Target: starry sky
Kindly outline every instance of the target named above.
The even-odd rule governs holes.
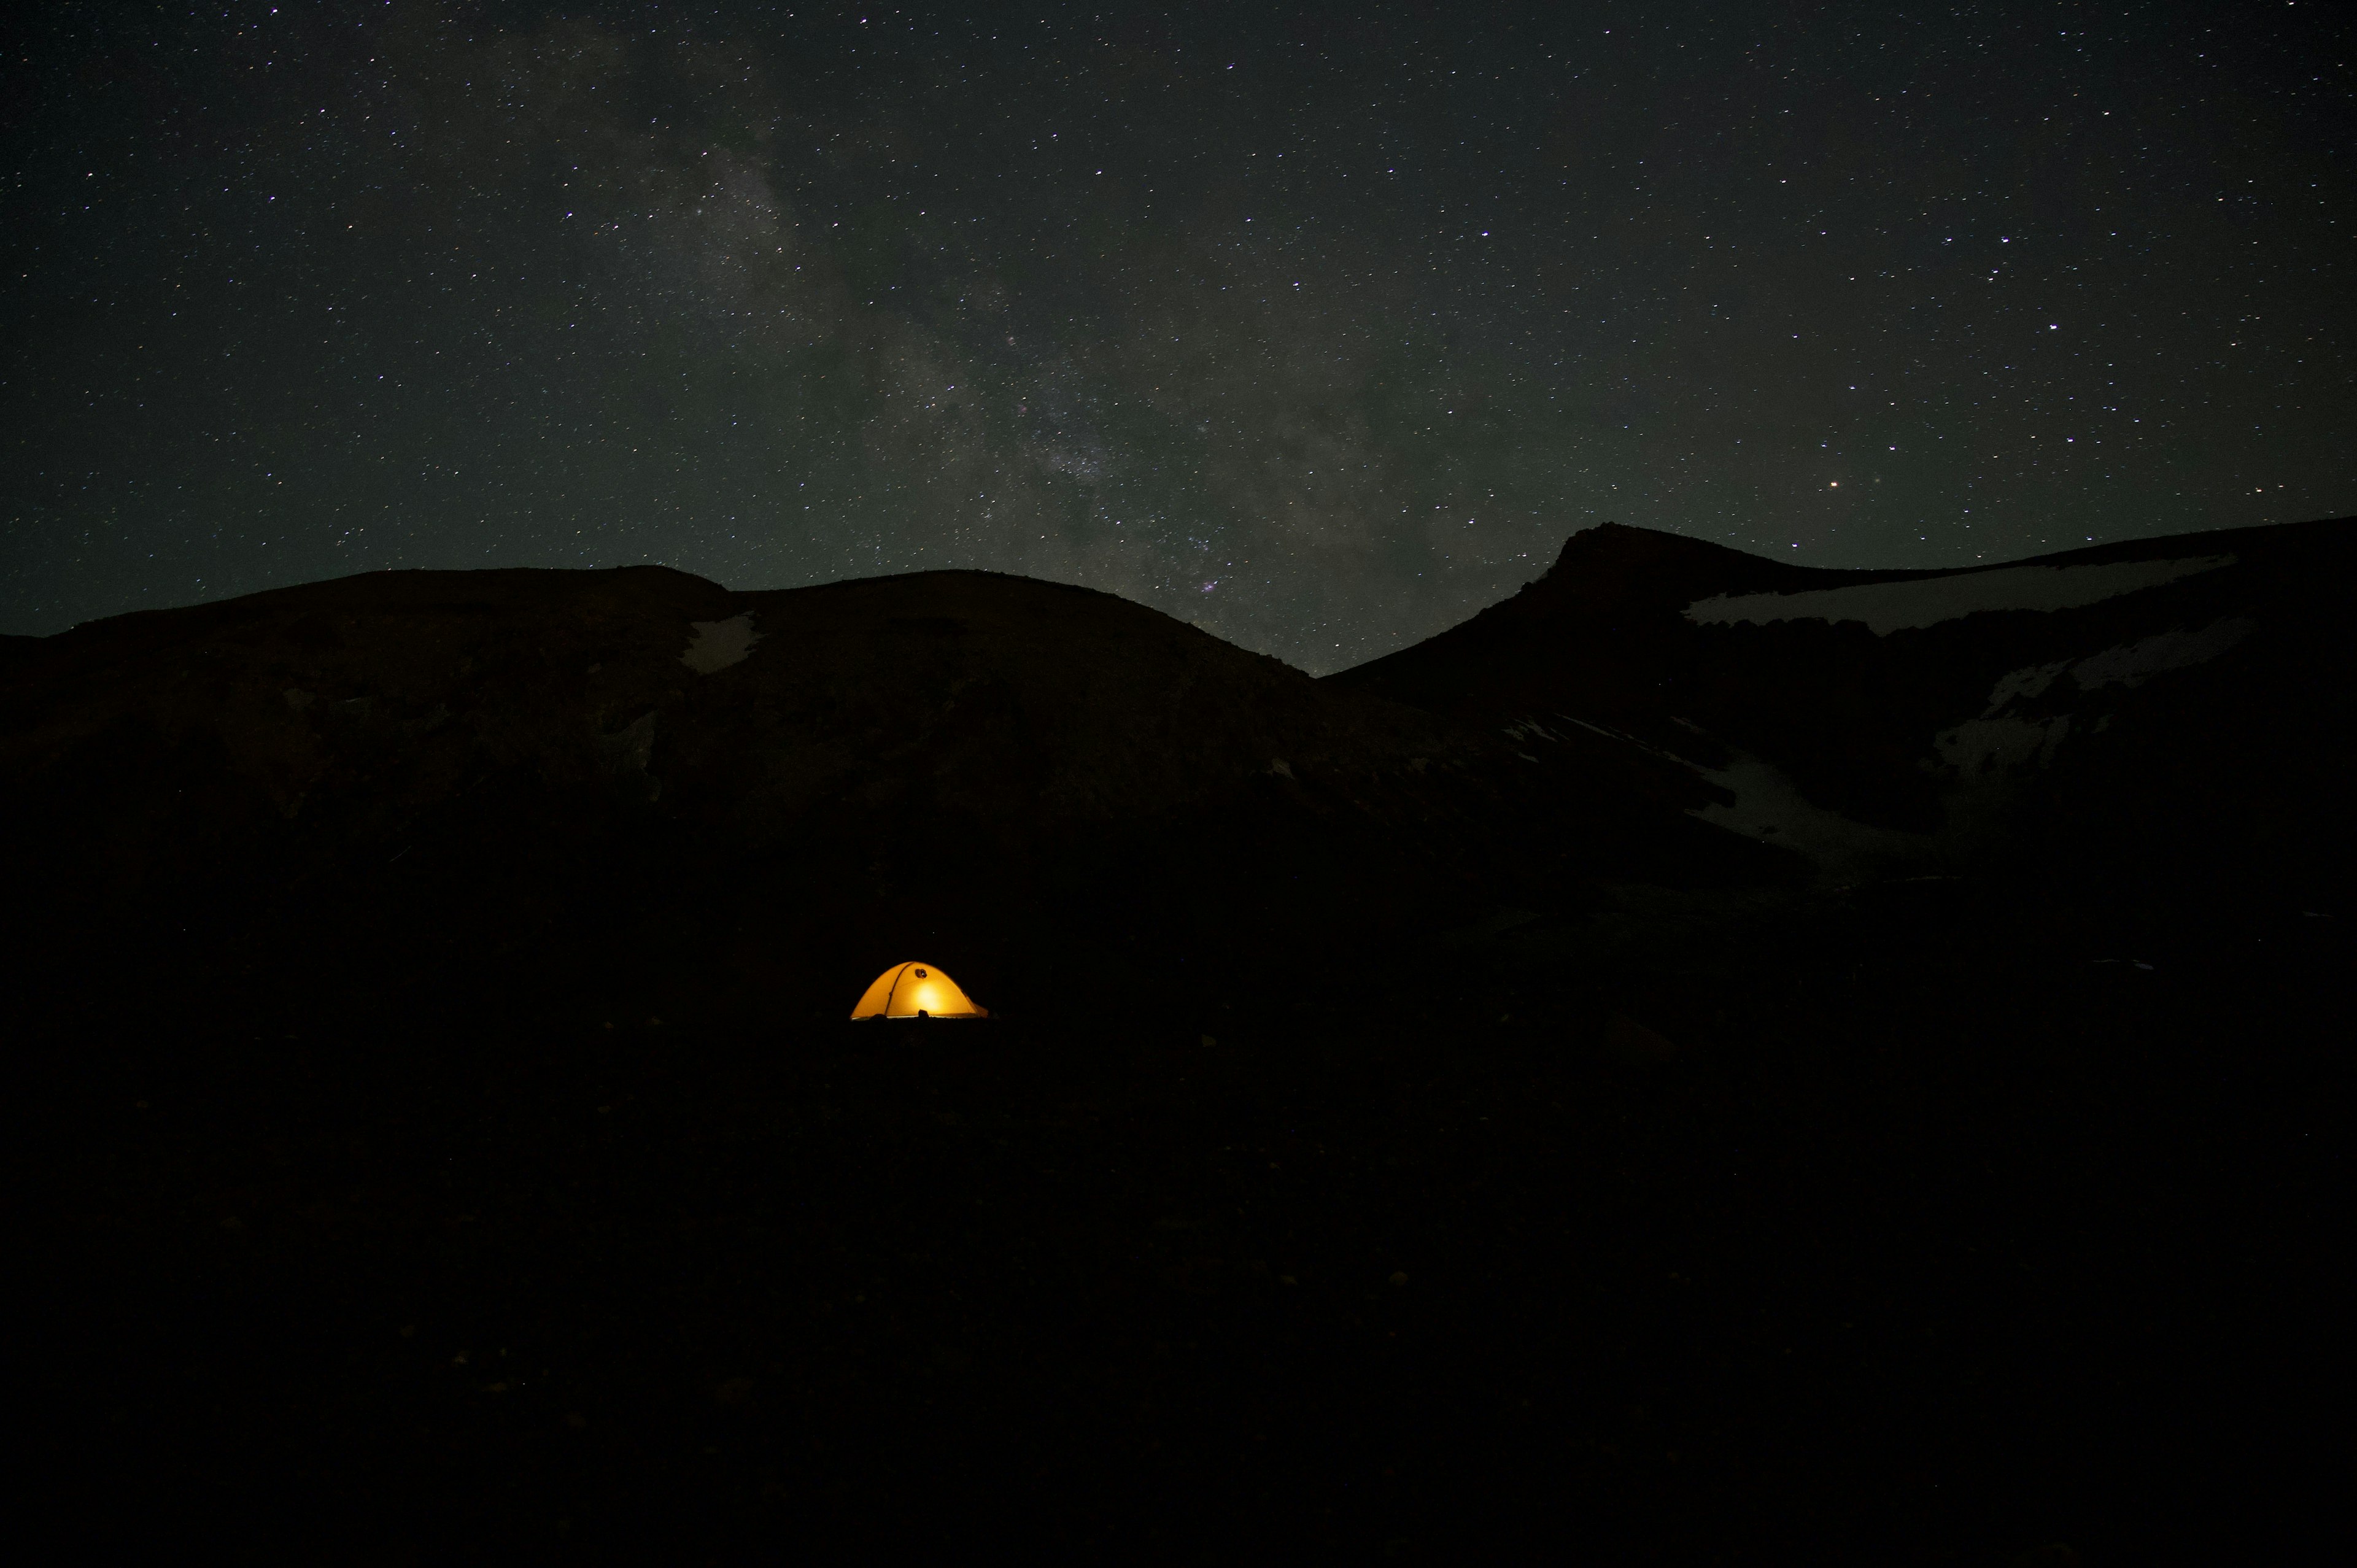
[[[2355,29],[2322,4],[1640,5],[922,8],[217,2],[55,6],[19,19],[2,72],[0,631],[48,634],[89,618],[388,567],[673,565],[745,589],[960,565],[1076,582],[1126,596],[1319,674],[1396,650],[1454,623],[1543,572],[1570,532],[1617,520],[1824,566],[1952,566],[2130,537],[2356,513]]]

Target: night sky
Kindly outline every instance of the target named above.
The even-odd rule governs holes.
[[[1694,5],[973,10],[287,3],[52,7],[19,15],[0,88],[6,209],[0,630],[19,633],[377,568],[670,564],[746,589],[961,565],[1077,582],[1129,596],[1322,674],[1427,637],[1540,574],[1572,530],[1619,520],[1825,566],[1951,566],[2128,537],[2357,513],[2352,30],[2324,5]]]

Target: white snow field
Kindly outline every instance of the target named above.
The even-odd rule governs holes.
[[[1786,594],[1719,595],[1688,605],[1684,616],[1698,624],[1760,624],[1798,619],[1863,623],[1878,637],[1901,629],[1920,629],[1981,611],[2057,610],[2074,608],[2236,564],[2234,554],[2063,566],[2003,567],[1950,576],[1879,583]]]

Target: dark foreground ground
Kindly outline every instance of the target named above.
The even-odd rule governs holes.
[[[558,1021],[493,979],[407,1013],[340,1011],[332,974],[241,995],[127,987],[54,1014],[23,1086],[36,1397],[27,1417],[44,1501],[85,1558],[143,1536],[194,1556],[404,1562],[582,1555],[709,1562],[895,1550],[1193,1563],[1293,1560],[2048,1563],[2244,1562],[2313,1525],[2339,1447],[2324,1374],[2342,1175],[2337,1057],[2351,956],[2347,913],[2229,901],[2172,916],[1942,880],[1741,911],[1673,901],[1590,921],[1542,920],[1353,972],[1320,963],[1277,992],[1162,1008],[1154,994],[1108,994],[1080,1015],[956,1026],[763,1018],[677,996],[610,1022]]]

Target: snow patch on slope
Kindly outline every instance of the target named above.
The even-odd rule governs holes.
[[[1969,787],[1986,776],[2034,763],[2040,768],[2049,766],[2070,728],[2071,715],[2062,714],[2040,722],[2007,715],[1970,720],[1934,737],[1934,747],[1943,761]]]
[[[1977,612],[2032,610],[2049,612],[2079,607],[2236,564],[2234,554],[2063,566],[2011,567],[1946,576],[1782,594],[1720,595],[1689,604],[1684,614],[1697,624],[1765,624],[1793,619],[1864,623],[1878,638],[1900,629],[1920,629]]]
[[[698,674],[711,674],[748,660],[753,646],[762,636],[753,628],[751,615],[746,614],[718,621],[691,622],[692,642],[680,660]]]
[[[2134,689],[2150,675],[2203,663],[2231,650],[2254,629],[2256,624],[2246,618],[2222,619],[2192,633],[2179,628],[2127,645],[2106,650],[2078,663],[2071,672],[2080,689],[2090,691],[2118,682]]]
[[[1735,795],[1733,805],[1712,804],[1689,811],[1688,815],[1742,836],[1783,846],[1805,855],[1817,865],[1821,886],[1844,886],[1880,873],[1892,865],[1915,863],[1934,849],[1934,841],[1924,835],[1871,826],[1812,803],[1780,768],[1760,758],[1739,753],[1727,768],[1714,769],[1689,762],[1685,765],[1705,780]]]
[[[1723,743],[1685,719],[1673,721],[1732,757],[1726,767],[1715,768],[1623,733],[1566,714],[1557,715],[1571,724],[1684,768],[1734,799],[1731,804],[1715,802],[1687,811],[1686,815],[1744,837],[1792,849],[1816,864],[1819,886],[1846,886],[1884,873],[1895,866],[1912,866],[1938,851],[1938,841],[1928,835],[1873,826],[1813,803],[1783,771],[1771,763]],[[1505,732],[1518,740],[1535,733],[1551,740],[1560,739],[1534,719],[1525,719]]]
[[[2194,632],[2180,628],[2130,644],[2114,647],[2077,660],[2067,660],[2013,671],[2000,678],[1992,688],[1981,719],[1994,719],[2017,700],[2039,698],[2066,670],[2081,692],[2091,692],[2115,683],[2135,688],[2151,675],[2186,668],[2217,658],[2240,643],[2256,626],[2245,617],[2221,619]]]
[[[2080,693],[2090,693],[2116,683],[2134,688],[2150,676],[2202,663],[2230,650],[2255,628],[2254,620],[2233,617],[2190,632],[2182,628],[2088,656],[2018,669],[2000,677],[1991,689],[1984,714],[1934,736],[1933,749],[1954,780],[1948,801],[1951,832],[1964,837],[1994,824],[2013,797],[2022,775],[2050,767],[2073,724],[2070,713],[2031,718],[2010,711],[2015,702],[2040,698],[2067,671]],[[2110,714],[2097,719],[2095,734],[2109,726]]]

